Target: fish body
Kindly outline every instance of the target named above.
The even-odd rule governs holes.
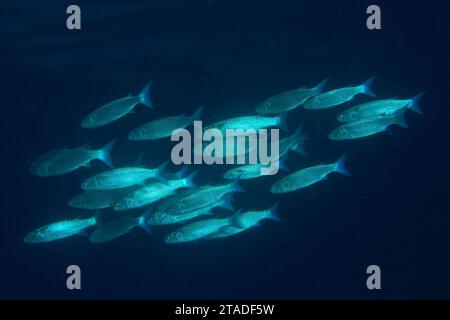
[[[264,175],[262,169],[264,168],[268,169],[271,165],[258,163],[259,164],[252,164],[240,166],[234,168],[227,171],[223,174],[223,178],[230,180],[245,180],[252,179],[260,177],[267,175],[273,175],[276,169],[278,172],[278,168],[273,168],[272,170],[268,170]],[[279,159],[279,168],[284,169],[284,163]]]
[[[82,182],[81,187],[85,190],[110,190],[124,188],[136,185],[144,184],[147,180],[160,177],[167,163],[164,163],[161,167],[153,169],[133,167],[116,168],[96,175]]]
[[[91,161],[98,159],[110,166],[112,166],[112,162],[110,156],[111,151],[115,142],[114,140],[101,149],[97,150],[93,150],[88,146],[84,146],[74,149],[65,148],[53,151],[43,155],[33,162],[30,168],[30,172],[39,176],[44,177],[63,175],[74,171],[81,167],[89,167]]]
[[[328,79],[326,79],[316,86],[312,88],[302,88],[294,90],[287,91],[274,96],[264,101],[256,107],[256,113],[263,115],[270,114],[283,113],[292,110],[305,103],[308,99],[318,95],[322,92],[324,86]]]
[[[160,211],[155,212],[148,215],[146,219],[147,224],[152,225],[161,225],[174,224],[183,222],[205,215],[212,215],[212,209],[215,207],[221,207],[226,205],[225,200],[221,200],[213,205],[207,205],[199,209],[195,209],[187,212],[174,215],[172,214],[167,214],[166,212]]]
[[[401,100],[397,99],[389,99],[379,100],[361,104],[349,109],[342,112],[338,115],[337,120],[341,122],[353,122],[361,120],[368,118],[372,118],[378,116],[393,115],[403,108],[406,108],[416,112],[422,114],[422,112],[418,104],[419,99],[421,98],[424,93],[422,93],[410,99],[405,99]]]
[[[246,131],[244,130],[252,129],[256,131],[260,129],[272,127],[278,127],[287,132],[286,114],[282,114],[275,117],[270,117],[259,115],[245,116],[233,118],[217,122],[204,128],[204,131],[211,129],[216,129],[220,130],[224,135],[227,129],[232,129],[236,130],[240,129]]]
[[[81,123],[81,126],[86,129],[90,129],[99,127],[104,126],[113,122],[121,118],[132,111],[137,104],[143,104],[152,109],[154,108],[150,98],[151,83],[149,82],[139,95],[132,96],[132,95],[115,100],[95,110],[83,119]]]
[[[163,200],[158,206],[158,210],[170,215],[177,215],[211,206],[217,206],[224,203],[219,201],[226,199],[224,195],[234,192],[244,192],[244,191],[235,180],[231,183],[217,186],[204,186],[191,190],[187,190]]]
[[[241,212],[237,214],[236,220],[238,221],[239,227],[234,226],[230,225],[224,227],[215,233],[207,237],[209,239],[213,239],[227,237],[237,234],[256,226],[259,226],[261,221],[268,219],[273,220],[279,222],[281,221],[277,214],[278,206],[278,202],[270,208],[266,210],[258,211],[251,211]]]
[[[353,99],[356,95],[360,94],[364,94],[374,96],[374,95],[370,88],[373,78],[360,85],[353,87],[347,87],[338,89],[323,93],[312,98],[305,102],[305,108],[310,110],[325,109],[337,106],[349,101]]]
[[[199,119],[202,111],[202,106],[191,116],[186,116],[184,115],[168,117],[155,120],[145,124],[135,129],[129,133],[128,138],[135,141],[150,140],[154,140],[169,137],[172,135],[174,131],[185,128],[191,124],[195,121]]]
[[[24,241],[27,243],[41,243],[53,241],[65,238],[76,235],[82,233],[86,229],[97,224],[97,219],[94,217],[86,219],[81,219],[67,220],[54,223],[41,227],[31,232],[24,237]]]
[[[120,218],[111,221],[100,226],[91,234],[89,240],[94,243],[101,243],[110,241],[122,235],[130,232],[134,228],[138,226],[145,228],[144,223],[145,223],[143,217],[137,217],[128,216]]]
[[[114,210],[119,211],[128,210],[148,205],[171,195],[174,194],[177,189],[185,187],[193,187],[192,181],[192,176],[180,179],[167,180],[166,182],[157,182],[151,183],[140,188],[128,194],[124,197],[116,204],[114,206]]]
[[[171,233],[166,237],[164,241],[169,244],[179,243],[193,241],[206,237],[220,230],[221,228],[232,224],[231,218],[222,218],[220,219],[208,219],[195,222],[185,225]]]
[[[407,129],[407,125],[405,121],[404,116],[405,110],[401,109],[399,112],[392,115],[384,116],[379,116],[371,118],[364,119],[354,122],[345,123],[345,124],[333,130],[329,133],[329,139],[338,141],[347,140],[352,140],[370,136],[387,130],[389,126],[390,126],[395,124]]]
[[[276,194],[289,192],[304,188],[325,179],[329,174],[333,172],[337,172],[345,175],[349,175],[349,174],[345,167],[345,161],[346,157],[345,155],[340,158],[334,163],[315,166],[300,170],[289,175],[281,179],[273,184],[271,188],[271,192]]]
[[[111,207],[117,203],[127,194],[136,189],[136,187],[130,187],[128,188],[119,189],[104,191],[86,191],[78,195],[73,197],[68,201],[68,205],[75,208],[93,210],[97,210],[106,208]]]

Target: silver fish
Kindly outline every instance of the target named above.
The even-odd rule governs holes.
[[[68,201],[68,205],[71,207],[82,209],[97,210],[106,208],[111,207],[117,203],[127,194],[136,189],[136,186],[131,187],[106,191],[86,191],[78,195],[73,197]]]
[[[98,150],[93,150],[87,145],[74,149],[65,148],[49,152],[40,157],[31,164],[30,172],[42,177],[54,176],[66,174],[76,170],[81,167],[90,167],[90,162],[97,159],[102,161],[112,168],[112,161],[110,155],[112,149],[115,142],[115,140]]]
[[[346,170],[345,165],[346,156],[344,155],[335,162],[336,163],[315,166],[300,170],[289,175],[281,179],[273,184],[271,188],[271,192],[276,194],[285,193],[293,191],[304,188],[325,179],[330,173],[335,172],[346,175],[349,175],[348,171]]]
[[[257,106],[256,111],[259,114],[273,114],[286,112],[292,110],[305,103],[308,99],[318,95],[322,92],[323,88],[328,80],[328,78],[312,88],[302,88],[294,90],[284,92],[274,96],[264,101],[259,105]]]
[[[186,242],[197,240],[208,236],[217,232],[222,228],[229,225],[233,225],[234,221],[234,216],[228,218],[214,219],[208,219],[195,222],[185,225],[166,236],[165,243],[170,244]]]
[[[228,207],[229,203],[225,200],[219,200],[218,202],[211,205],[204,206],[204,207],[187,212],[178,214],[176,215],[168,214],[162,211],[157,211],[148,215],[146,220],[147,224],[152,225],[162,225],[175,224],[183,222],[205,215],[213,215],[212,210],[216,207],[226,207],[230,210],[234,210],[232,207]]]
[[[158,210],[167,214],[176,215],[188,212],[208,206],[216,205],[226,195],[233,192],[245,192],[236,181],[231,182],[233,183],[215,186],[204,186],[191,190],[187,190],[163,200],[158,206]]]
[[[240,227],[230,226],[225,226],[215,233],[207,237],[207,239],[212,239],[228,237],[242,232],[256,226],[259,226],[261,221],[267,219],[273,220],[279,222],[281,221],[277,214],[278,208],[278,203],[277,203],[266,210],[258,211],[253,211],[239,212],[236,218]]]
[[[338,115],[337,120],[341,122],[352,122],[362,120],[368,118],[379,116],[388,115],[392,115],[404,108],[406,108],[420,114],[423,114],[419,106],[418,101],[422,97],[424,93],[422,93],[410,99],[398,100],[400,99],[391,99],[379,100],[361,104],[350,109],[346,110],[342,112]]]
[[[129,133],[128,138],[135,141],[150,140],[154,140],[169,137],[178,129],[182,129],[192,124],[194,120],[199,120],[202,112],[202,106],[191,116],[182,115],[176,116],[168,117],[155,120],[145,124],[135,129]]]
[[[245,116],[233,118],[217,122],[204,128],[204,131],[214,128],[220,130],[224,135],[227,129],[233,129],[235,130],[240,129],[245,130],[249,129],[258,130],[264,128],[274,127],[278,127],[287,132],[287,123],[286,112],[280,115],[275,117],[268,117],[259,115]]]
[[[97,224],[97,220],[95,216],[87,219],[78,219],[61,221],[44,226],[37,229],[31,232],[24,237],[24,241],[27,243],[41,243],[53,241],[65,238],[79,234],[85,231],[84,230]]]
[[[186,187],[191,188],[195,187],[192,180],[196,173],[196,172],[185,178],[169,180],[165,182],[157,182],[151,183],[132,192],[128,194],[123,198],[114,206],[114,210],[119,211],[128,210],[148,205],[169,196],[174,194],[177,189]]]
[[[113,169],[96,175],[82,182],[81,187],[85,190],[110,190],[128,187],[135,185],[143,184],[150,179],[160,178],[164,172],[168,162],[165,162],[159,167],[152,169],[137,167],[126,167]]]
[[[125,217],[119,218],[99,226],[90,236],[89,240],[94,243],[101,243],[105,242],[110,241],[122,235],[130,232],[134,228],[139,226],[148,231],[144,217],[137,217],[127,216]]]
[[[364,119],[354,122],[350,122],[343,125],[333,130],[329,134],[329,139],[334,140],[340,141],[345,140],[352,140],[369,136],[388,130],[388,127],[395,124],[407,129],[407,125],[404,118],[405,109],[402,109],[396,113],[392,115],[384,116],[379,116],[371,118]]]
[[[95,110],[83,119],[81,123],[81,127],[88,129],[96,128],[102,126],[109,124],[121,118],[132,111],[137,104],[142,104],[152,109],[154,109],[150,96],[151,82],[149,82],[144,88],[140,94],[135,96],[131,95],[113,101]]]
[[[320,109],[324,109],[329,108],[340,105],[353,99],[356,95],[361,94],[365,94],[371,96],[375,96],[375,94],[371,91],[370,87],[372,83],[374,78],[372,78],[365,82],[361,85],[353,87],[347,87],[338,89],[323,93],[310,99],[306,101],[304,105],[305,109],[315,110]]]

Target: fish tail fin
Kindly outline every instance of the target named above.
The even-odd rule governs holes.
[[[362,90],[362,94],[363,93],[370,96],[375,97],[376,97],[375,93],[372,91],[371,87],[374,80],[374,77],[371,78],[363,83],[361,86]]]
[[[306,157],[308,155],[307,154],[304,147],[305,141],[308,140],[308,136],[304,131],[303,126],[304,128],[304,124],[302,123],[297,129],[291,137],[291,141],[294,143],[292,147],[292,150]]]
[[[159,177],[164,176],[164,174],[166,171],[167,167],[169,163],[169,160],[168,160],[164,162],[158,167],[157,168],[157,176]]]
[[[279,206],[279,202],[277,202],[269,208],[270,213],[268,217],[268,219],[274,220],[275,221],[280,222],[282,221],[279,216],[278,213]]]
[[[232,193],[228,193],[223,196],[221,200],[222,201],[220,207],[221,207],[229,211],[233,211],[234,212],[235,210],[232,203]]]
[[[111,155],[112,150],[116,141],[116,139],[114,139],[106,145],[101,149],[99,151],[99,159],[109,166],[109,167],[113,168],[113,164],[112,160]]]
[[[151,228],[149,224],[147,222],[147,217],[149,213],[151,213],[150,209],[149,209],[141,216],[137,218],[137,225],[147,232],[149,234],[151,234]]]
[[[287,117],[287,112],[285,112],[278,116],[278,119],[277,124],[283,131],[288,132]]]
[[[422,115],[424,114],[419,104],[419,101],[425,93],[425,91],[424,91],[412,98],[411,99],[411,104],[407,107],[411,110],[417,113]]]
[[[335,171],[339,173],[347,176],[351,176],[350,172],[347,170],[346,165],[347,154],[344,154],[337,160],[335,164],[336,168]]]
[[[406,122],[405,117],[406,109],[400,109],[395,115],[395,122],[393,122],[403,128],[407,129],[408,127],[407,123]]]
[[[286,155],[283,159],[279,159],[279,169],[283,171],[289,171],[289,169],[286,164],[287,157]]]
[[[200,106],[192,116],[192,121],[200,120],[203,110],[204,107],[202,106]]]
[[[198,173],[199,171],[197,170],[192,173],[185,178],[184,178],[186,182],[186,186],[189,188],[196,188],[197,186],[194,181],[193,181],[195,177]]]
[[[101,226],[103,224],[103,220],[101,214],[101,210],[96,210],[93,216],[93,217],[95,220],[95,226]]]
[[[330,77],[329,77],[325,79],[318,84],[313,88],[316,92],[317,94],[321,94],[322,93],[325,86],[328,81],[329,81]]]
[[[154,109],[154,106],[151,99],[151,91],[152,83],[150,80],[143,89],[139,95],[140,102],[151,109]]]
[[[235,227],[240,229],[245,228],[245,227],[240,220],[240,215],[242,211],[241,209],[237,211],[230,217],[229,218],[229,222],[231,226]]]
[[[237,179],[232,182],[232,192],[246,192],[246,190],[240,186],[238,182],[240,181]]]

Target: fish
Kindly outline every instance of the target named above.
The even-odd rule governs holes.
[[[151,140],[155,140],[163,138],[170,137],[176,130],[185,128],[195,121],[195,120],[199,120],[203,109],[203,107],[199,107],[197,111],[191,116],[187,116],[183,114],[178,116],[167,117],[155,120],[145,124],[131,131],[128,136],[129,139],[135,141]]]
[[[271,193],[278,194],[285,193],[295,191],[307,187],[320,181],[325,180],[330,173],[335,172],[345,175],[350,175],[345,166],[346,155],[342,155],[335,163],[330,164],[326,164],[309,167],[295,172],[279,180],[272,185],[270,189]]]
[[[185,178],[176,179],[168,180],[165,182],[157,182],[151,183],[140,188],[128,194],[117,203],[114,205],[113,209],[116,211],[122,211],[137,208],[151,204],[175,193],[176,190],[180,188],[194,188],[195,186],[192,180],[197,172],[195,172],[189,176]]]
[[[75,149],[64,148],[52,151],[45,154],[40,157],[31,164],[30,173],[34,174],[41,177],[45,177],[63,175],[74,171],[81,167],[89,167],[92,160],[100,160],[110,167],[113,167],[111,156],[111,152],[115,142],[115,140],[113,140],[102,148],[103,149],[95,150],[91,149],[88,144]]]
[[[393,115],[401,109],[406,108],[420,114],[423,114],[418,102],[425,92],[423,92],[412,98],[400,100],[401,99],[390,99],[378,100],[358,105],[350,109],[344,111],[338,114],[337,120],[341,122],[352,122],[361,120],[372,117],[387,115]]]
[[[372,91],[370,87],[374,79],[373,77],[362,84],[358,86],[342,88],[323,93],[312,98],[306,101],[304,105],[305,109],[314,110],[331,108],[352,100],[355,96],[359,94],[363,94],[375,97],[375,95]]]
[[[151,81],[143,89],[140,94],[136,95],[129,95],[129,96],[117,99],[102,106],[95,110],[84,118],[81,123],[81,127],[85,129],[91,129],[107,125],[121,118],[132,111],[136,105],[141,104],[146,106],[151,109],[154,109],[154,107],[150,97],[151,87]]]
[[[80,219],[66,220],[53,223],[39,228],[27,234],[24,238],[24,242],[29,243],[42,243],[49,242],[62,239],[76,235],[82,234],[86,229],[91,227],[97,225],[97,217],[95,216],[90,218],[84,219]]]
[[[234,214],[233,216],[226,218],[215,218],[207,219],[195,222],[185,225],[166,236],[164,240],[164,243],[171,244],[194,241],[208,236],[215,233],[224,227],[230,225],[234,225],[236,219]]]
[[[101,225],[91,234],[89,238],[90,242],[95,243],[102,243],[110,241],[124,234],[129,233],[132,229],[136,227],[140,227],[148,232],[150,232],[148,225],[146,225],[144,216],[137,217],[128,216],[122,217]]]
[[[86,191],[78,195],[73,197],[68,201],[68,205],[75,208],[93,210],[97,210],[106,208],[111,207],[119,201],[127,194],[136,189],[136,185],[132,187],[105,191]]]
[[[256,113],[263,115],[270,114],[283,113],[295,109],[305,103],[309,99],[322,93],[324,87],[328,79],[325,79],[319,84],[312,88],[301,88],[284,92],[269,98],[258,105],[256,109]]]
[[[206,239],[214,239],[228,237],[242,232],[254,227],[259,226],[261,221],[268,219],[280,222],[282,222],[277,213],[279,205],[280,204],[276,203],[271,207],[265,210],[259,211],[248,211],[239,213],[236,218],[240,227],[230,226],[226,226],[222,228],[216,232],[206,237]]]
[[[251,129],[257,131],[260,129],[272,127],[276,127],[280,128],[284,131],[288,131],[286,112],[280,115],[273,117],[268,117],[260,115],[245,116],[233,118],[217,122],[211,125],[205,126],[204,131],[211,129],[216,129],[221,130],[222,134],[226,134],[226,130],[229,129],[237,130],[240,129],[244,130]]]
[[[150,179],[161,179],[162,176],[168,164],[167,161],[158,167],[153,169],[138,167],[130,167],[116,168],[96,175],[82,182],[81,188],[85,190],[109,190],[125,188],[135,185],[141,185]]]
[[[279,141],[279,158],[281,159],[285,157],[291,150],[306,157],[307,153],[305,149],[305,143],[309,138],[307,134],[305,133],[303,127],[305,126],[301,124],[294,133],[290,136]]]
[[[352,140],[370,136],[378,133],[387,131],[389,126],[394,125],[394,124],[404,128],[408,128],[404,118],[405,109],[401,109],[396,113],[392,115],[384,116],[380,116],[364,119],[354,122],[349,122],[333,130],[329,134],[329,139],[337,141],[348,140]]]
[[[206,205],[200,208],[174,215],[172,214],[168,214],[163,211],[157,211],[148,215],[146,222],[149,225],[162,225],[175,224],[183,222],[205,215],[213,215],[212,210],[216,207],[226,207],[229,211],[234,211],[227,200],[223,199],[215,203],[208,205]]]
[[[263,174],[262,168],[269,168],[268,164],[259,163],[257,164],[252,164],[239,166],[235,168],[229,170],[224,173],[223,176],[224,179],[233,180],[245,180],[252,179],[269,175],[273,175],[270,170],[265,174]],[[286,171],[287,169],[284,160],[279,159],[279,169]]]
[[[158,209],[166,214],[175,215],[181,214],[209,206],[217,205],[227,194],[234,192],[245,192],[245,190],[240,187],[237,181],[233,181],[233,182],[216,186],[210,186],[208,185],[193,189],[184,191],[165,199],[159,204]]]

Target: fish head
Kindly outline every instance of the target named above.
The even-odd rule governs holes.
[[[76,196],[72,198],[68,201],[68,205],[71,207],[76,208],[80,208],[80,207],[82,204],[82,198],[80,196]]]
[[[93,189],[97,189],[95,188],[101,187],[101,185],[98,180],[99,179],[93,178],[82,182],[81,187],[86,190]]]
[[[49,175],[49,169],[51,166],[52,165],[48,162],[44,163],[36,164],[31,165],[30,172],[38,176],[44,177]]]
[[[278,183],[273,184],[270,189],[271,192],[276,194],[281,193],[283,192],[283,188],[282,183],[278,182]]]
[[[129,140],[139,140],[144,134],[144,130],[139,128],[132,130],[128,135]]]
[[[268,113],[269,110],[271,106],[272,105],[270,101],[266,101],[262,103],[256,108],[256,112],[260,114],[263,114]]]
[[[182,238],[182,234],[178,232],[174,232],[166,236],[166,238],[164,240],[165,243],[169,244],[181,242],[183,237]]]
[[[43,242],[45,241],[45,237],[44,233],[39,230],[35,230],[27,234],[24,238],[24,242],[29,243],[38,243]]]
[[[342,127],[341,128],[337,128],[331,131],[328,136],[330,140],[343,140],[347,137],[349,133],[347,129]]]
[[[94,126],[95,120],[95,116],[92,114],[84,118],[81,123],[81,127],[86,129],[93,128]]]
[[[337,120],[341,122],[345,122],[350,120],[350,114],[347,112],[341,112],[339,115],[338,113]]]

